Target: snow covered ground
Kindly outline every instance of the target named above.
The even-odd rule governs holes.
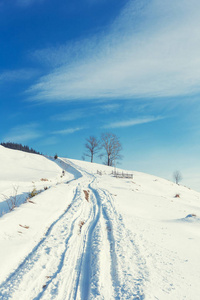
[[[132,172],[134,179],[118,178],[112,176],[112,168],[100,165],[63,158],[54,162],[41,156],[7,149],[0,146],[0,207],[1,211],[0,224],[0,299],[30,300],[35,299],[148,299],[176,299],[199,300],[200,290],[199,282],[200,278],[200,193],[194,191],[157,177],[137,172]],[[15,197],[19,193],[18,207],[9,212],[7,203],[9,199]],[[33,188],[41,192],[30,200],[23,203],[26,198]],[[101,170],[102,176],[96,173]]]

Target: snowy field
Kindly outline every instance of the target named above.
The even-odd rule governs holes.
[[[112,168],[96,164],[63,158],[53,161],[42,156],[8,149],[0,146],[0,271],[0,299],[31,300],[48,299],[106,299],[119,299],[200,300],[200,193],[157,177],[137,172],[132,172],[133,178],[117,178],[112,175]],[[9,212],[9,201],[15,201],[17,207]],[[33,190],[37,191],[37,195],[27,200]]]

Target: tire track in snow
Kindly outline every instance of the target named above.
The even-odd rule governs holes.
[[[14,272],[10,274],[8,278],[0,285],[0,295],[4,300],[12,298],[13,293],[16,291],[23,279],[26,274],[29,273],[34,266],[39,261],[40,257],[40,252],[42,253],[43,251],[46,247],[46,243],[50,236],[51,237],[52,232],[59,223],[60,222],[67,216],[69,211],[75,209],[75,210],[78,209],[81,203],[80,194],[80,187],[77,187],[73,198],[72,202],[61,216],[51,224],[45,235],[42,239],[33,249],[27,256]],[[71,231],[73,228],[73,224],[75,221],[75,219],[71,225]],[[70,230],[69,234],[69,236],[71,232]],[[68,239],[67,237],[66,241],[66,243]],[[77,219],[80,216],[78,215]],[[77,204],[77,208],[76,207]]]
[[[18,267],[0,287],[0,296],[4,300],[10,299],[21,284],[24,289],[26,283],[30,282],[29,273],[33,272],[35,266],[42,270],[40,265],[36,266],[45,251],[46,255],[45,267],[51,275],[48,280],[45,280],[43,275],[44,288],[42,288],[40,277],[34,281],[28,289],[26,299],[33,299],[35,300],[44,299],[48,300],[53,299],[84,299],[82,300],[91,299],[136,299],[144,299],[144,294],[142,289],[146,272],[145,265],[135,244],[131,235],[125,227],[121,216],[117,213],[112,197],[108,191],[96,187],[95,180],[95,176],[86,172],[82,172],[86,174],[81,178],[81,182],[89,187],[91,192],[90,203],[87,203],[82,194],[82,185],[78,186],[74,195],[71,206],[49,227],[44,237]],[[58,246],[58,257],[55,257],[57,251],[53,250],[54,238],[60,243]],[[78,234],[79,220],[84,219],[84,223],[79,236]],[[50,265],[53,261],[48,259],[52,252],[54,252],[54,263],[53,270]],[[103,276],[103,266],[107,265],[106,274],[107,278]],[[58,229],[57,233],[52,234],[55,229]],[[105,234],[100,231],[105,230]],[[131,270],[134,266],[135,271]],[[107,290],[111,287],[111,291]],[[27,276],[26,280],[23,279]]]
[[[102,214],[102,215],[105,220],[105,221],[107,228],[107,237],[109,242],[110,248],[111,267],[110,273],[111,271],[111,277],[115,294],[115,299],[121,299],[116,295],[119,295],[119,289],[120,283],[118,277],[118,266],[117,257],[115,249],[115,240],[113,234],[112,222],[111,221],[108,215],[101,202]],[[98,202],[99,202],[99,204],[102,199],[99,192],[95,189],[93,187],[93,191]]]
[[[33,300],[37,300],[41,299],[43,295],[47,292],[47,299],[50,299],[48,293],[49,293],[48,289],[49,285],[53,282],[62,271],[63,268],[65,264],[66,257],[66,253],[69,254],[68,251],[69,253],[70,244],[69,246],[70,241],[75,234],[75,228],[78,228],[78,224],[77,223],[80,217],[80,215],[78,215],[73,221],[71,225],[70,232],[65,242],[66,246],[61,256],[60,262],[56,271],[48,282],[46,282],[45,290],[44,288]],[[73,265],[72,263],[74,269],[77,269],[77,266],[74,266],[74,260],[76,263],[77,259],[78,258],[73,259],[73,255],[72,254],[74,251],[75,253],[74,248],[75,248],[74,246],[71,252],[73,252],[69,255],[73,263]],[[75,272],[71,273],[70,271],[70,275],[72,278],[72,282],[75,282],[76,279],[73,277],[77,277],[76,276]],[[72,288],[68,290],[70,291],[69,298],[70,299],[72,298],[71,295],[73,293],[73,289]],[[53,294],[55,295],[59,294],[58,293],[54,287],[54,289]],[[72,286],[73,288],[74,284],[72,284]],[[72,242],[71,242],[72,244],[74,243]]]
[[[85,255],[88,242],[88,237],[90,233],[91,224],[92,224],[95,217],[95,213],[94,206],[90,206],[90,210],[88,214],[85,219],[84,225],[82,227],[81,232],[75,232],[70,239],[69,244],[68,250],[66,254],[65,261],[59,275],[52,283],[51,289],[53,290],[53,286],[57,287],[54,292],[55,297],[58,292],[60,299],[74,299],[78,298],[81,292],[80,290],[83,268],[85,259]],[[48,297],[44,299],[54,299],[54,295],[50,298]],[[84,199],[83,201],[88,205],[90,204]],[[79,220],[83,219],[83,215]],[[77,228],[78,230],[78,225]]]
[[[79,241],[77,242],[79,222],[84,214],[85,209],[82,209],[71,225],[70,235],[68,237],[65,243],[66,244],[65,249],[62,254],[60,263],[56,271],[51,278],[46,284],[45,289],[38,294],[33,300],[38,300],[42,298],[45,299],[53,299],[57,296],[61,297],[61,299],[75,299],[74,294],[74,290],[76,290],[77,283],[77,272],[80,268],[80,258],[82,254],[82,245],[83,243]],[[68,287],[63,289],[58,285],[62,284],[67,281]],[[87,206],[87,203],[82,196],[81,200],[83,204]],[[82,195],[82,190],[80,185],[80,190]],[[63,274],[65,270],[67,273]],[[63,293],[63,298],[62,296]]]
[[[92,276],[91,267],[91,262],[92,246],[93,234],[99,220],[101,211],[101,206],[99,200],[94,197],[93,193],[90,198],[90,199],[93,203],[93,214],[94,216],[92,221],[90,224],[87,236],[87,241],[85,253],[83,260],[82,273],[82,277],[80,289],[81,293],[81,299],[86,300],[89,298],[89,294],[91,285],[91,274]],[[92,190],[91,187],[91,183],[89,186],[90,190]]]
[[[145,262],[141,256],[137,247],[134,242],[130,232],[125,228],[122,218],[122,216],[117,213],[113,203],[113,199],[109,192],[103,189],[97,189],[96,192],[102,201],[102,213],[105,220],[109,227],[108,233],[107,233],[110,244],[111,270],[111,275],[115,292],[115,299],[144,299],[144,294],[143,290],[144,282],[148,276],[148,273]],[[123,249],[124,245],[126,247],[127,251]],[[131,268],[135,267],[135,271]]]
[[[100,204],[96,200],[96,199],[92,193],[90,196],[90,202],[91,210],[86,221],[82,228],[79,239],[73,236],[71,239],[71,244],[69,247],[67,254],[68,257],[63,265],[62,273],[57,279],[52,282],[52,289],[53,291],[53,286],[57,286],[56,290],[51,298],[43,298],[46,299],[54,299],[54,296],[59,295],[60,299],[78,299],[80,298],[84,300],[89,298],[91,282],[92,271],[91,266],[92,245],[93,241],[93,234],[100,217]],[[69,264],[72,264],[73,269],[72,273],[68,271],[70,267]],[[74,253],[74,259],[72,258]],[[62,277],[65,280],[61,280]]]
[[[78,167],[85,176],[89,178],[93,178],[92,182],[89,186],[95,196],[99,209],[99,216],[98,221],[104,219],[104,221],[107,226],[107,238],[109,246],[109,252],[110,259],[107,260],[107,264],[110,265],[110,281],[111,279],[115,295],[110,294],[110,299],[124,299],[141,300],[145,298],[143,290],[145,281],[148,279],[148,271],[146,265],[146,263],[141,255],[137,245],[135,244],[133,236],[131,232],[127,230],[123,222],[122,216],[118,214],[115,208],[114,201],[111,195],[107,190],[96,188],[96,183],[94,186],[95,176]],[[92,281],[91,275],[95,270],[94,265],[90,270],[85,281],[87,284],[87,291],[86,295],[90,298],[92,297],[91,290],[91,284],[95,284]],[[91,261],[91,255],[96,257],[98,259],[102,251],[102,250],[94,254],[94,251],[90,250],[90,263]],[[102,293],[99,299],[106,299]],[[96,290],[98,293],[98,288],[96,284]],[[103,276],[100,273],[99,279]],[[93,234],[96,229],[94,227]],[[77,167],[73,164],[75,168]]]

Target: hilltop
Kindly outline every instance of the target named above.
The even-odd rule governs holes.
[[[133,178],[117,178],[113,176],[113,168],[97,164],[64,158],[59,158],[55,160],[46,158],[40,155],[25,153],[0,147],[0,190],[1,194],[0,203],[1,212],[7,207],[0,219],[0,262],[1,266],[0,283],[0,299],[7,299],[148,299],[185,299],[198,300],[200,291],[199,285],[200,273],[199,261],[200,257],[200,193],[155,176],[133,171]],[[17,207],[9,212],[7,201],[17,196]],[[37,191],[36,195],[30,199],[30,194],[33,189]],[[126,170],[116,169],[120,173],[127,173]],[[18,190],[12,188],[17,186]]]

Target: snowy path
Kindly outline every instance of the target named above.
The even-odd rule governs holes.
[[[148,271],[130,232],[126,230],[122,218],[116,211],[112,196],[108,191],[98,187],[96,179],[94,175],[82,171],[82,177],[75,181],[68,183],[74,185],[74,194],[71,203],[62,215],[52,223],[45,235],[18,267],[0,286],[0,299],[32,299],[36,300],[43,299],[144,299],[143,290],[143,285],[148,275]]]

